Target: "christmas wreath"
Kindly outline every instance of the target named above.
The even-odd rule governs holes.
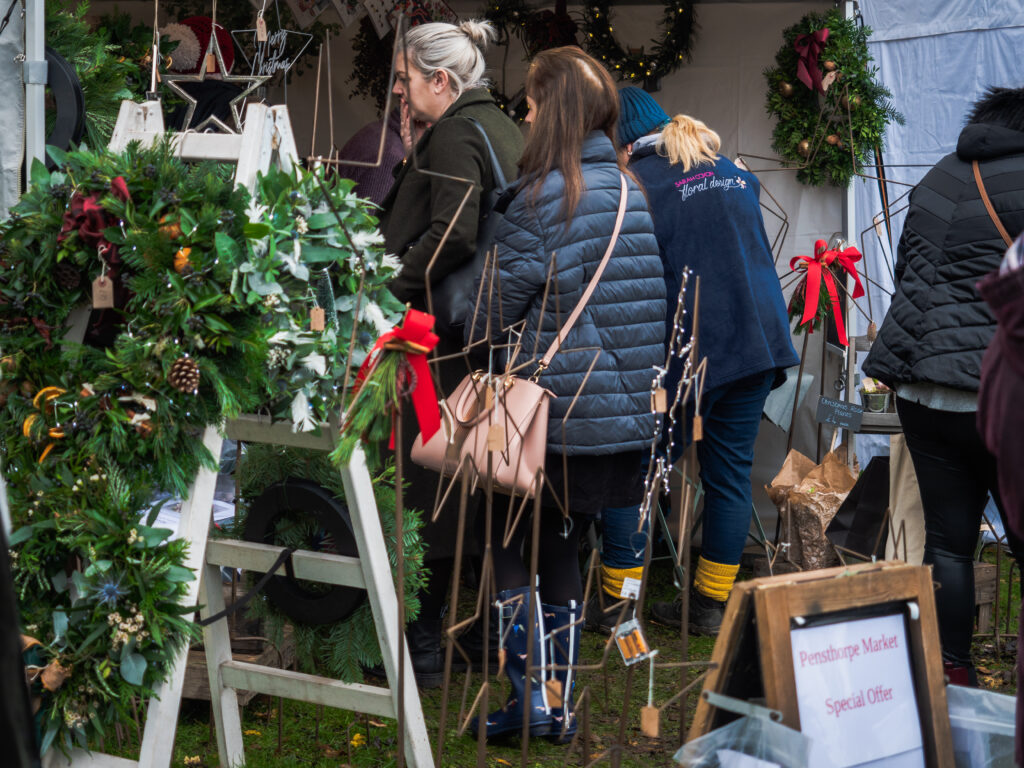
[[[779,119],[773,133],[773,148],[784,159],[798,165],[797,178],[803,183],[814,186],[830,184],[844,188],[882,144],[886,128],[892,121],[903,125],[903,117],[891,104],[891,94],[876,78],[867,44],[870,30],[835,9],[822,14],[812,12],[783,33],[785,42],[776,55],[776,66],[766,69],[768,113]]]
[[[254,198],[236,186],[223,166],[183,164],[166,141],[146,150],[133,143],[124,153],[49,150],[57,170],[33,164],[28,190],[0,228],[0,416],[8,497],[15,530],[11,537],[11,556],[23,627],[34,638],[43,748],[95,745],[113,725],[134,723],[133,702],[148,697],[168,673],[175,651],[197,634],[188,617],[196,608],[178,602],[193,574],[184,566],[187,543],[169,540],[172,531],[153,527],[158,493],[184,494],[200,466],[216,466],[197,435],[244,411],[267,410],[306,430],[345,401],[337,384],[346,365],[358,365],[399,305],[383,286],[392,268],[384,259],[376,222],[347,180],[323,178],[323,170],[270,171],[259,180]],[[348,357],[357,294],[361,295],[354,354]],[[314,330],[311,307],[324,310],[324,331]],[[72,329],[84,327],[85,344],[75,343]]]
[[[291,625],[299,666],[304,671],[347,681],[362,681],[362,668],[380,664],[381,656],[370,605],[364,600],[345,621],[313,624],[290,618],[286,610],[263,595],[251,603],[251,614],[263,619],[266,635],[279,645],[284,641],[284,628]],[[278,484],[299,479],[310,481],[332,493],[337,500],[344,500],[344,490],[339,472],[324,453],[266,445],[250,445],[239,464],[242,501],[234,532],[245,530],[247,511],[261,494]],[[403,554],[407,618],[414,618],[419,609],[417,594],[426,581],[423,563],[424,547],[418,533],[422,523],[417,510],[405,509],[403,513]],[[337,551],[338,542],[325,535],[324,527],[308,514],[290,513],[275,522],[272,537],[274,544],[332,552]],[[374,477],[374,492],[393,574],[397,564],[394,471],[389,468]],[[325,586],[299,582],[298,586],[313,591]]]
[[[650,89],[656,90],[658,79],[672,73],[691,58],[694,35],[697,27],[693,2],[681,0],[666,0],[660,25],[662,32],[660,39],[650,41],[654,44],[649,52],[643,48],[625,50],[616,40],[610,12],[611,0],[599,0],[583,6],[583,20],[581,27],[584,34],[583,45],[589,53],[603,62],[610,72],[621,80],[633,82],[644,81]]]

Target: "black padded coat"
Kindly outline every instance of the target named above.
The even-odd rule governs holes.
[[[931,383],[973,392],[979,388],[982,357],[995,332],[995,319],[975,287],[980,278],[997,268],[1007,247],[987,212],[974,179],[971,162],[978,159],[985,188],[1002,223],[1013,238],[1024,229],[1024,132],[993,124],[970,123],[961,131],[956,152],[941,159],[910,194],[910,207],[899,244],[896,268],[896,290],[877,339],[863,365],[865,373],[891,386],[906,383]]]

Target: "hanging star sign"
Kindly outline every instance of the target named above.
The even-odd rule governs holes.
[[[273,77],[280,72],[287,72],[303,54],[313,39],[313,34],[284,29],[281,25],[280,15],[278,10],[278,29],[268,33],[263,25],[265,40],[261,40],[258,29],[232,30],[231,35],[249,66],[252,75],[257,76]],[[258,17],[262,19],[263,11],[259,11]],[[275,0],[275,12],[278,5]],[[250,58],[250,51],[254,52]]]
[[[243,102],[268,80],[269,76],[245,75],[229,75],[216,33],[212,31],[206,52],[200,61],[198,73],[185,75],[169,73],[162,76],[162,82],[188,104],[181,131],[188,131],[195,112],[198,100],[181,86],[185,83],[197,83],[206,81],[208,67],[207,63],[213,55],[220,72],[218,79],[223,82],[248,84],[240,93],[229,101],[236,132],[241,132],[243,123],[241,111]]]

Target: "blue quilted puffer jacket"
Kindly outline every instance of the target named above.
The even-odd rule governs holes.
[[[547,452],[571,455],[607,455],[649,447],[656,427],[649,400],[655,365],[664,365],[665,282],[654,227],[645,197],[635,182],[628,178],[627,209],[618,242],[594,294],[540,382],[557,396],[551,403]],[[620,176],[612,143],[601,131],[586,137],[581,154],[584,190],[574,216],[567,228],[563,208],[564,179],[559,171],[550,173],[535,197],[530,189],[511,188],[497,208],[503,214],[495,229],[500,289],[493,290],[490,305],[491,329],[504,328],[526,318],[515,366],[526,363],[521,375],[530,375],[580,298],[607,248],[615,223],[620,195]],[[485,336],[488,309],[483,308],[467,331],[475,340]],[[510,342],[495,329],[490,340],[496,347]],[[545,286],[552,261],[555,267],[545,303]],[[499,366],[505,366],[508,351],[499,348]]]

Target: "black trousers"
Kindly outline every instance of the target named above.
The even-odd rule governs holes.
[[[976,428],[976,413],[940,411],[897,397],[897,407],[920,489],[925,521],[925,544],[924,563],[932,565],[934,579],[939,585],[936,598],[940,636],[944,659],[958,666],[972,667],[970,653],[975,617],[974,558],[982,515],[990,492],[995,501],[1007,533],[1010,549],[1018,564],[1024,562],[1024,543],[1010,532],[997,485],[995,457],[987,451]]]

